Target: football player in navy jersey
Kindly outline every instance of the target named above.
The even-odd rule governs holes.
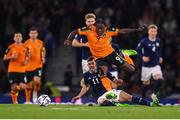
[[[160,86],[161,82],[163,79],[163,77],[160,65],[163,61],[161,54],[161,47],[160,38],[157,37],[158,29],[158,27],[157,26],[152,24],[148,26],[148,37],[142,39],[139,43],[136,49],[138,51],[138,55],[141,57],[142,61],[142,66],[141,79],[143,84],[142,87],[142,97],[145,97],[147,91],[150,86],[150,82],[151,76],[154,80],[153,89],[153,92],[151,96],[152,99],[157,99],[157,97],[156,95],[159,91]]]
[[[119,105],[115,103],[122,102],[130,102],[143,105],[152,106],[158,106],[158,102],[154,100],[155,101],[151,102],[141,98],[133,96],[121,90],[112,89],[111,85],[108,90],[106,86],[105,87],[102,80],[105,78],[109,80],[110,81],[110,85],[114,84],[114,78],[109,75],[106,78],[106,76],[101,68],[97,68],[96,65],[95,61],[93,57],[89,57],[88,59],[88,63],[89,71],[84,74],[84,80],[85,84],[83,84],[82,88],[79,94],[76,96],[72,98],[72,101],[78,100],[79,99],[90,89],[94,99],[98,101],[96,102],[100,105],[105,106],[114,106]]]
[[[88,70],[87,62],[87,58],[91,56],[91,53],[88,46],[88,42],[86,36],[81,36],[77,34],[76,33],[74,40],[72,42],[72,46],[75,47],[82,47],[82,67],[83,73],[87,72]],[[95,14],[91,13],[89,13],[85,15],[85,23],[87,27],[91,27],[94,23],[95,25],[95,21],[96,17]]]

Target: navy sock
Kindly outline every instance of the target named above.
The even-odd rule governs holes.
[[[157,93],[160,89],[161,81],[163,80],[158,79],[160,80],[154,80],[153,90],[154,94],[158,94]]]
[[[103,104],[100,105],[102,106],[117,106],[115,104],[109,101],[105,100],[103,103]]]
[[[142,105],[145,105],[150,106],[150,104],[151,102],[142,98],[137,97],[133,96],[132,99],[132,101],[130,102]]]
[[[146,97],[146,93],[148,90],[150,85],[144,85],[143,83],[142,88],[142,98],[145,98]]]

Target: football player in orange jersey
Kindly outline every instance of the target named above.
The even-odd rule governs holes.
[[[87,37],[85,36],[81,36],[77,34],[76,35],[73,41],[72,42],[72,46],[77,47],[82,47],[82,67],[83,73],[87,72],[88,71],[87,60],[88,57],[91,56],[91,53],[89,49]],[[96,15],[92,13],[87,13],[85,16],[85,21],[86,25],[88,28],[93,30],[94,29],[95,19],[96,19]],[[70,45],[71,43],[71,41],[67,40],[66,39],[65,44]],[[127,54],[125,58],[126,61],[130,59],[132,62],[132,60]],[[83,83],[83,79],[82,78],[81,83]],[[122,52],[120,51],[119,51],[120,53]],[[123,57],[125,56],[123,55],[122,55]],[[129,61],[128,62],[129,64]]]
[[[33,27],[30,30],[29,34],[30,38],[29,39],[25,41],[25,46],[26,46],[28,50],[29,60],[28,64],[26,66],[26,74],[29,86],[34,88],[33,91],[33,102],[36,103],[38,95],[38,91],[40,90],[41,79],[42,73],[42,69],[44,62],[45,64],[45,60],[46,52],[43,43],[43,41],[39,39],[37,39],[38,35],[38,31],[37,28]],[[29,90],[27,90],[26,93],[26,103],[29,104],[30,102],[31,91]],[[32,82],[32,79],[34,81]],[[34,83],[35,84],[31,84],[33,83]]]
[[[134,32],[143,31],[145,27],[146,26],[141,26],[138,28],[132,29],[128,28],[120,29],[111,28],[113,29],[108,29],[107,26],[103,20],[102,19],[97,21],[96,20],[95,30],[90,29],[86,27],[72,31],[65,42],[63,43],[68,46],[67,41],[72,41],[75,35],[75,34],[86,35],[88,39],[89,47],[92,54],[96,59],[97,65],[101,67],[104,71],[106,74],[108,70],[108,66],[113,64],[117,66],[119,70],[121,68],[122,68],[130,72],[132,72],[135,70],[133,66],[129,64],[120,56],[115,52],[111,45],[111,37],[116,36],[120,34],[124,34]]]
[[[9,81],[11,85],[11,95],[13,104],[18,104],[18,100],[17,99],[18,95],[18,91],[22,89],[24,90],[28,89],[28,87],[25,83],[27,82],[25,75],[25,64],[27,64],[27,59],[26,54],[27,50],[25,46],[23,45],[22,40],[22,34],[18,32],[14,34],[14,40],[15,42],[8,47],[4,56],[4,60],[8,60],[9,62],[8,69],[8,73]]]

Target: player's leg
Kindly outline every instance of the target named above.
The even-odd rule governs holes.
[[[20,90],[30,89],[26,83],[27,83],[26,74],[27,73],[19,73],[18,76],[18,83],[19,83],[17,87],[18,92]]]
[[[97,59],[96,61],[97,67],[101,68],[103,70],[99,72],[101,72],[101,77],[102,75],[105,76],[101,78],[101,81],[103,85],[106,89],[108,91],[112,89],[110,80],[107,78],[107,75],[109,63],[106,62],[105,59]]]
[[[27,83],[26,83],[29,89],[25,89],[26,103],[26,104],[30,104],[31,102],[31,95],[33,86],[31,85],[33,85],[32,81],[33,83],[34,73],[33,71],[29,71],[25,73],[27,74],[26,75]]]
[[[13,104],[18,104],[18,99],[17,101],[18,93],[17,89],[19,89],[18,84],[18,80],[17,73],[11,72],[9,72],[8,75],[9,82],[11,85],[11,96]]]
[[[97,103],[101,106],[115,106],[117,105],[113,102],[107,99],[106,96],[107,93],[105,93],[97,99]]]
[[[159,103],[157,101],[153,100],[153,102],[151,102],[145,99],[139,97],[133,96],[123,91],[119,90],[116,90],[114,89],[108,92],[106,92],[105,97],[107,100],[117,102],[131,102],[137,104],[151,106],[158,106]]]
[[[141,74],[142,88],[142,98],[145,98],[146,96],[147,91],[150,89],[150,84],[151,72],[151,68],[143,67],[142,68]]]
[[[119,68],[117,69],[123,69],[131,73],[135,71],[135,67],[127,62],[126,61],[123,57],[120,56],[116,53],[114,52],[112,53],[108,56],[106,57],[108,62],[110,62],[110,63],[115,65]]]
[[[123,91],[121,91],[119,95],[120,97],[119,98],[119,102],[128,102],[126,101],[131,102],[137,104],[151,106],[151,102],[142,98],[134,96],[131,95]]]
[[[17,101],[18,94],[17,87],[17,83],[13,83],[12,85],[11,83],[11,96],[13,104],[18,104],[18,99]]]
[[[158,65],[154,67],[153,66],[153,70],[152,75],[154,80],[153,89],[153,93],[151,97],[154,98],[158,97],[156,96],[160,89],[160,86],[163,79],[163,77],[161,69],[159,65]]]
[[[34,79],[34,83],[33,96],[33,101],[35,104],[38,98],[38,93],[40,89],[41,83],[41,77],[39,76],[35,76]]]

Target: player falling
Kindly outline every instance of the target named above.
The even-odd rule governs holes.
[[[135,70],[133,66],[128,64],[127,62],[115,52],[111,45],[111,37],[116,36],[117,36],[120,34],[124,34],[134,32],[143,31],[144,27],[140,27],[136,29],[130,29],[126,28],[122,29],[118,29],[112,28],[113,29],[108,29],[107,26],[104,21],[99,19],[96,23],[95,26],[90,29],[91,28],[84,27],[80,29],[75,30],[72,32],[70,34],[64,44],[67,45],[74,38],[75,34],[79,33],[78,34],[87,36],[89,47],[92,54],[95,58],[98,65],[99,66],[103,69],[106,74],[108,70],[108,66],[113,64],[117,66],[119,70],[121,68],[122,68],[130,72],[132,72]]]

